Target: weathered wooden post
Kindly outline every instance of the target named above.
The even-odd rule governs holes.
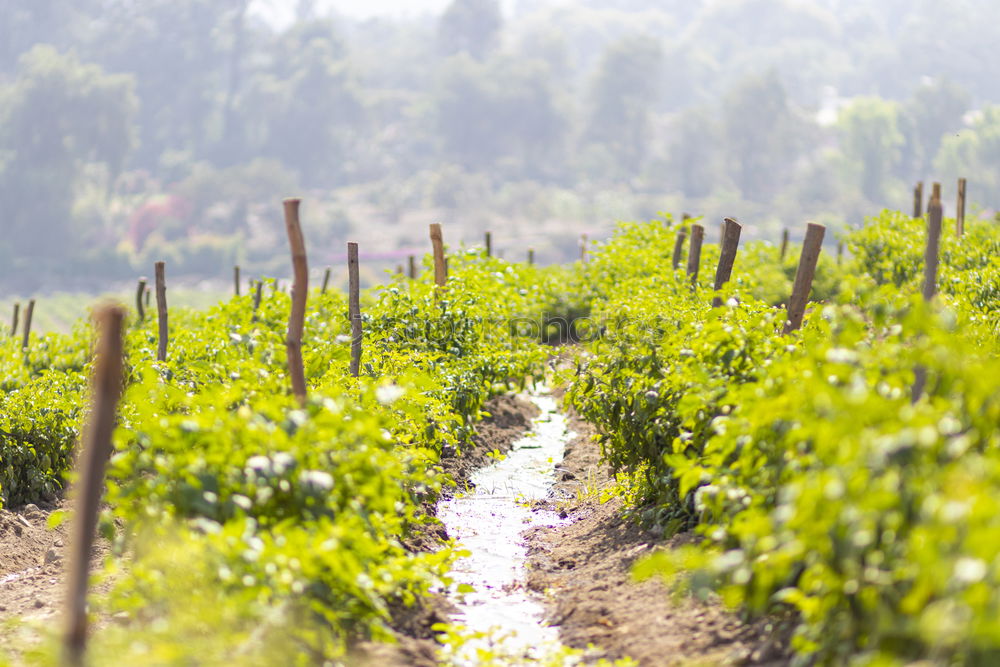
[[[252,321],[257,321],[258,317],[258,312],[261,304],[263,287],[264,283],[263,279],[261,279],[256,282],[253,300],[253,312]]]
[[[681,227],[677,232],[672,257],[672,268],[675,272],[680,265],[684,246],[686,241],[687,231],[685,227]]]
[[[430,236],[433,249],[435,284],[440,287],[445,287],[447,280],[447,269],[444,251],[442,228],[440,224],[435,223],[430,225]]]
[[[825,233],[825,226],[809,222],[791,295],[787,307],[787,318],[783,332],[787,334],[801,327],[805,310],[811,291],[812,284]]]
[[[288,362],[293,394],[301,405],[305,405],[307,397],[302,350],[302,342],[308,290],[308,268],[306,250],[299,217],[300,198],[289,198],[284,201],[285,224],[292,257],[293,275],[292,301],[286,340]]]
[[[696,285],[699,271],[701,249],[704,237],[704,227],[695,223],[691,228],[691,237],[687,268],[687,274],[693,286]]]
[[[964,236],[964,230],[966,203],[966,178],[958,178],[958,191],[956,213],[956,230],[959,237]]]
[[[363,335],[360,307],[360,293],[358,243],[348,243],[349,295],[349,317],[351,329],[351,353],[350,372],[353,377],[358,377],[361,363]]]
[[[22,349],[27,350],[29,346],[30,335],[32,326],[34,308],[36,303],[34,299],[30,299],[25,312],[23,338],[22,345]]]
[[[790,234],[788,228],[784,228],[782,233],[782,237],[780,253],[780,260],[783,262],[786,256],[789,244],[789,240]]]
[[[329,283],[331,276],[331,268],[327,267],[324,272],[323,282],[322,280],[321,294],[325,294],[328,288]]]
[[[158,350],[157,359],[161,362],[166,361],[167,356],[168,338],[168,312],[166,296],[165,271],[165,264],[162,260],[154,264],[157,309],[158,315]]]
[[[492,239],[490,231],[485,231],[485,253],[486,257],[492,257]]]
[[[144,322],[145,316],[145,307],[144,300],[146,293],[147,280],[146,277],[141,277],[138,282],[136,294],[136,305],[138,320],[140,323]]]
[[[923,213],[923,182],[921,181],[916,184],[914,191],[914,217],[917,218],[922,217]]]
[[[717,293],[730,279],[738,248],[742,226],[735,220],[731,218],[724,218],[724,232],[719,261],[715,278],[714,289]],[[718,295],[713,298],[713,307],[722,306],[722,298]]]
[[[925,263],[924,278],[922,289],[922,295],[925,302],[930,302],[936,294],[937,290],[936,280],[939,261],[939,254],[943,215],[943,208],[940,196],[940,184],[934,183],[931,199],[928,206],[927,237],[924,259]],[[911,389],[911,402],[916,403],[924,393],[927,377],[927,369],[919,364],[914,370],[914,383]]]
[[[936,183],[933,186],[933,193],[928,208],[927,239],[925,250],[925,267],[922,294],[925,301],[930,301],[935,296],[937,289],[936,282],[939,260],[939,252],[943,213],[943,209],[940,194],[940,184]]]
[[[19,322],[20,306],[20,302],[15,302],[13,308],[13,312],[10,337],[16,337]]]
[[[240,278],[241,271],[240,266],[236,265],[233,270],[234,278],[234,293],[236,297],[241,296],[241,276]]]
[[[409,255],[408,260],[408,274],[410,279],[414,281],[417,277],[416,259],[414,255]]]
[[[529,266],[534,265],[535,261],[535,251],[533,247],[528,249],[527,261]]]
[[[90,558],[94,542],[104,484],[105,467],[113,451],[112,436],[116,421],[117,409],[122,390],[123,368],[123,326],[125,310],[117,306],[104,306],[95,313],[99,334],[95,363],[91,379],[91,408],[82,436],[77,467],[79,476],[73,490],[75,508],[70,535],[67,596],[65,604],[65,626],[63,640],[63,662],[67,665],[83,665],[87,639],[87,599]]]

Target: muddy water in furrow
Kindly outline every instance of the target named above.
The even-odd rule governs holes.
[[[452,573],[456,583],[472,586],[475,592],[451,596],[459,610],[452,620],[471,634],[488,633],[493,646],[499,641],[504,654],[538,658],[558,649],[558,628],[543,625],[544,610],[540,598],[524,586],[526,549],[521,533],[534,526],[552,526],[563,523],[553,511],[532,511],[532,502],[547,497],[555,480],[555,468],[562,460],[566,444],[573,435],[568,429],[566,417],[558,413],[555,399],[543,394],[529,397],[542,410],[531,432],[516,443],[505,458],[478,471],[470,480],[475,487],[441,503],[437,511],[449,534],[471,554],[457,563]]]

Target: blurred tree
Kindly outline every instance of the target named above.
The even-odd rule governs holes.
[[[217,169],[207,163],[195,164],[185,179],[177,183],[173,190],[185,205],[183,221],[196,224],[199,232],[214,232],[227,236],[238,236],[248,231],[248,213],[253,207],[274,210],[275,203],[297,190],[297,183],[294,177],[282,163],[273,160],[257,159],[247,163],[224,169]]]
[[[669,147],[666,153],[667,167],[667,181],[664,185],[668,191],[678,190],[688,197],[702,198],[707,196],[720,186],[725,177],[720,160],[720,125],[707,108],[692,108],[678,115],[670,129]]]
[[[74,235],[71,214],[76,180],[85,163],[103,163],[107,166],[108,180],[106,191],[120,172],[134,143],[134,123],[137,107],[131,76],[107,75],[98,66],[79,63],[75,56],[59,54],[52,46],[37,46],[21,57],[16,79],[0,92],[0,155],[5,155],[0,174],[0,200],[5,203],[5,238],[23,256],[59,258],[84,239]]]
[[[107,70],[134,74],[143,115],[140,130],[140,140],[135,159],[138,166],[153,169],[166,150],[187,150],[200,157],[208,154],[213,144],[221,139],[226,102],[226,92],[230,87],[228,48],[232,48],[231,30],[240,22],[233,19],[245,11],[246,0],[104,0],[100,20],[95,22],[90,49],[96,61]]]
[[[445,54],[467,53],[477,59],[482,60],[498,45],[502,23],[502,17],[498,0],[453,0],[441,17],[439,24],[439,39]]]
[[[267,51],[269,57],[265,64],[250,74],[239,104],[238,114],[244,151],[250,156],[264,156],[277,159],[298,172],[301,183],[310,187],[333,184],[335,179],[343,179],[354,171],[351,157],[353,144],[363,141],[364,103],[353,73],[345,57],[346,51],[331,22],[322,20],[297,25],[279,38]]]
[[[803,131],[800,120],[795,117],[788,104],[785,89],[774,70],[762,76],[751,76],[741,82],[724,99],[722,113],[724,151],[731,178],[746,198],[757,201],[766,200],[786,184],[794,168]]]
[[[906,140],[901,161],[904,171],[899,175],[909,180],[918,180],[930,174],[933,161],[938,152],[944,135],[962,127],[962,119],[970,104],[970,95],[963,87],[944,79],[938,79],[922,83],[903,106],[902,111],[906,118],[905,135]]]
[[[65,49],[77,42],[89,23],[88,16],[94,16],[98,11],[101,0],[0,0],[0,73],[10,73],[16,69],[19,56],[39,43],[52,44]]]
[[[958,177],[968,177],[969,200],[1000,211],[1000,106],[992,105],[984,108],[979,112],[971,127],[947,135],[942,140],[940,150],[933,165],[945,183],[954,183]]]
[[[904,138],[900,128],[900,109],[898,104],[876,98],[859,98],[843,111],[838,122],[842,140],[842,150],[846,158],[857,167],[860,181],[858,185],[869,200],[879,202],[884,201],[892,170],[899,160]]]
[[[496,165],[500,159],[507,158],[515,163],[518,171],[530,178],[540,178],[552,173],[553,154],[563,146],[566,122],[556,100],[555,88],[548,66],[543,63],[511,59],[499,59],[480,64],[463,54],[449,60],[444,69],[435,99],[437,130],[441,137],[445,155],[468,169],[485,169]]]
[[[585,135],[585,140],[603,145],[610,153],[622,173],[632,175],[640,172],[649,151],[652,129],[652,113],[659,99],[663,53],[659,40],[645,35],[632,35],[613,43],[604,52],[590,86],[590,108]]]

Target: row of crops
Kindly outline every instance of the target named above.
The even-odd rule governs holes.
[[[972,223],[960,240],[947,220],[937,298],[930,304],[920,299],[925,221],[886,212],[846,238],[847,257],[821,256],[804,329],[782,334],[797,258],[760,241],[740,247],[731,280],[715,294],[708,269],[694,283],[671,263],[679,233],[690,239],[693,220],[626,224],[574,266],[539,268],[464,251],[451,256],[447,287],[435,287],[429,263],[417,281],[398,276],[363,296],[364,344],[359,378],[351,374],[351,329],[346,296],[314,289],[309,295],[303,350],[309,400],[303,405],[289,394],[285,332],[291,299],[270,287],[202,311],[171,311],[169,359],[157,362],[157,318],[130,322],[126,337],[126,379],[100,527],[116,549],[99,611],[108,622],[95,635],[89,655],[97,664],[168,663],[313,664],[343,660],[360,639],[389,640],[394,613],[444,586],[457,550],[448,545],[432,553],[406,547],[434,521],[426,510],[448,484],[441,458],[460,455],[488,399],[545,375],[553,339],[582,338],[567,398],[601,433],[603,452],[632,502],[630,517],[671,533],[694,529],[702,541],[643,561],[640,568],[703,596],[716,593],[748,614],[768,615],[790,635],[799,661],[838,663],[860,658],[890,663],[917,658],[987,664],[1000,655],[1000,397],[997,352],[1000,231],[986,222]],[[87,403],[93,332],[83,323],[71,334],[0,341],[0,502],[9,507],[56,497],[66,486]],[[55,641],[30,644],[29,662],[53,660]],[[707,243],[700,264],[714,268],[720,249]]]
[[[758,244],[743,248],[731,281],[722,291],[723,305],[713,308],[708,287],[692,289],[686,275],[662,261],[673,251],[676,227],[653,224],[623,226],[583,270],[583,282],[605,334],[589,345],[571,382],[570,401],[601,430],[604,456],[632,480],[639,518],[675,532],[692,528],[703,538],[697,545],[651,557],[639,566],[644,575],[663,575],[700,595],[713,591],[750,614],[769,614],[790,633],[799,662],[840,664],[861,659],[887,665],[924,657],[951,664],[995,664],[1000,655],[1000,349],[1000,230],[990,223],[973,224],[960,239],[951,220],[945,220],[939,294],[931,304],[921,299],[926,221],[886,212],[846,238],[851,258],[821,257],[811,312],[802,331],[783,336],[784,310],[773,307],[789,295],[795,260],[780,261],[776,249]]]
[[[441,457],[460,455],[488,398],[543,376],[547,357],[538,332],[516,323],[536,322],[561,308],[562,270],[505,264],[476,251],[452,257],[447,291],[434,287],[428,271],[417,282],[402,279],[366,296],[364,354],[360,377],[350,375],[350,329],[346,296],[313,289],[308,306],[302,352],[310,394],[304,407],[289,394],[285,334],[291,298],[267,286],[258,306],[254,295],[238,297],[203,312],[171,310],[169,360],[157,362],[157,318],[130,322],[126,337],[126,387],[108,471],[106,503],[100,527],[116,548],[109,594],[98,610],[117,622],[95,633],[89,656],[97,665],[196,662],[200,664],[289,664],[290,654],[304,665],[343,658],[358,639],[388,639],[393,610],[414,604],[432,588],[443,587],[456,550],[414,551],[403,546],[432,521],[425,510],[449,482],[441,470]],[[5,340],[0,348],[0,497],[7,508],[56,496],[65,485],[86,409],[92,332],[82,324],[73,334],[36,337],[25,352],[19,340]],[[42,641],[28,662],[43,661],[56,644]]]

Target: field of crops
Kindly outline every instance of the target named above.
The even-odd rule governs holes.
[[[450,254],[446,286],[437,286],[430,257],[416,280],[399,275],[361,296],[362,356],[357,378],[351,371],[352,324],[346,294],[310,289],[302,345],[308,399],[302,404],[290,391],[286,337],[291,298],[265,284],[259,305],[251,292],[204,310],[170,309],[168,359],[157,362],[157,316],[127,322],[123,392],[99,530],[111,543],[107,594],[91,601],[100,622],[88,649],[93,664],[349,664],[359,641],[391,641],[399,612],[446,586],[458,548],[444,541],[436,551],[411,547],[437,521],[427,510],[450,484],[441,460],[461,455],[489,399],[543,379],[568,387],[566,402],[597,427],[604,459],[619,473],[618,491],[631,501],[623,521],[638,521],[667,535],[691,531],[699,537],[684,548],[662,549],[638,562],[638,576],[662,576],[682,592],[735,607],[747,617],[768,616],[799,664],[902,664],[923,659],[942,664],[994,664],[1000,657],[1000,307],[1000,229],[993,223],[972,220],[959,238],[953,220],[944,220],[934,299],[924,299],[927,219],[885,211],[845,237],[846,254],[821,254],[802,329],[785,333],[786,310],[799,262],[798,250],[755,241],[739,247],[730,280],[714,291],[721,246],[707,240],[692,277],[686,253],[698,219],[628,223],[572,266],[544,267],[506,262],[477,249]],[[7,509],[59,497],[72,477],[73,454],[86,418],[94,332],[82,321],[71,333],[0,340],[0,501]],[[48,664],[59,657],[55,630],[3,641],[13,663]],[[552,374],[553,343],[570,338],[574,369]]]

